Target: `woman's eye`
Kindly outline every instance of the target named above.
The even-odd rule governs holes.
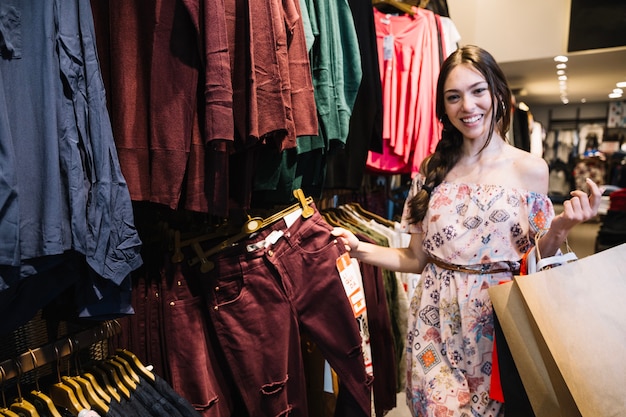
[[[448,95],[446,98],[447,101],[449,102],[453,102],[458,100],[459,98],[459,96],[457,95]]]
[[[487,92],[487,88],[481,88],[483,87],[479,88],[478,88],[474,90],[474,93],[478,95],[481,94],[483,94],[486,90]]]

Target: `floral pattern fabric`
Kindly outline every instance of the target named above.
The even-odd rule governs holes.
[[[492,362],[494,326],[492,308],[487,289],[491,286],[512,279],[513,273],[471,274],[445,269],[430,263],[423,269],[421,278],[410,304],[407,351],[407,403],[413,415],[420,417],[495,417],[504,415],[502,404],[489,398]],[[518,262],[533,243],[536,233],[547,228],[554,215],[552,203],[547,196],[529,191],[494,185],[443,182],[433,190],[426,216],[422,222],[408,226],[408,207],[405,206],[403,225],[411,232],[424,234],[423,247],[429,256],[435,257],[447,263],[466,266],[500,262]],[[407,201],[421,188],[422,178],[417,176]]]

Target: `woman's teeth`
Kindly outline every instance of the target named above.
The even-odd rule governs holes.
[[[469,118],[465,118],[461,120],[465,123],[472,123],[478,121],[482,116],[480,115],[479,115]]]

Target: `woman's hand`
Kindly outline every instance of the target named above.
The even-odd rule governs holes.
[[[571,198],[563,203],[563,212],[554,218],[552,223],[552,227],[556,227],[560,229],[569,231],[577,224],[590,220],[597,215],[601,200],[603,189],[599,187],[591,179],[587,178],[586,181],[590,191],[589,196],[581,190],[576,190],[571,192]]]
[[[571,192],[571,198],[563,203],[563,211],[558,215],[554,217],[548,231],[538,242],[541,248],[541,253],[550,256],[556,252],[566,240],[568,235],[572,228],[578,224],[591,219],[597,215],[601,200],[603,190],[599,187],[591,180],[586,180],[590,191],[589,195],[581,190],[576,190]]]
[[[345,247],[348,252],[355,251],[357,250],[360,242],[358,238],[350,231],[340,227],[335,227],[331,232],[332,235],[338,237]]]

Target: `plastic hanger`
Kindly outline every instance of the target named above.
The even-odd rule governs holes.
[[[407,14],[414,17],[415,12],[412,5],[396,0],[372,0],[372,5],[383,12],[388,11],[390,7],[399,11]]]
[[[103,388],[97,380],[95,376],[88,372],[84,372],[80,375],[90,383],[94,390],[103,401],[108,404],[114,399],[119,402],[121,399],[117,393],[113,393],[117,396],[114,397]]]
[[[84,393],[81,387],[74,379],[69,376],[65,375],[66,376],[62,376],[62,383],[71,389],[74,393],[76,397],[81,405],[83,409],[90,409],[90,403],[86,398]]]
[[[155,375],[141,362],[135,354],[127,350],[123,349],[117,349],[116,352],[117,356],[121,357],[126,359],[131,366],[138,374],[142,376],[153,383],[156,379]]]
[[[56,357],[57,367],[57,383],[50,386],[49,391],[50,397],[55,405],[66,409],[71,413],[76,416],[85,408],[83,406],[72,389],[63,382],[60,370],[61,362],[60,364],[61,359],[59,355],[58,347],[54,344],[54,349]]]
[[[184,258],[184,255],[181,249],[188,246],[192,247],[197,244],[207,241],[228,236],[237,232],[237,230],[230,224],[226,222],[219,226],[213,231],[192,237],[182,238],[180,230],[175,230],[171,231],[170,236],[171,241],[170,246],[174,246],[170,249],[174,252],[171,257],[171,261],[177,263],[182,262]]]
[[[395,225],[393,221],[386,219],[375,213],[369,211],[365,209],[358,203],[354,202],[347,205],[347,206],[352,208],[358,213],[363,216],[376,221],[386,226],[390,227],[394,227]]]
[[[9,407],[10,410],[16,413],[21,417],[40,417],[38,412],[34,405],[29,402],[22,397],[21,386],[21,382],[22,368],[20,360],[13,360],[17,368],[17,387],[18,397]]]
[[[6,373],[3,367],[0,365],[0,375],[2,378],[1,384],[2,400],[3,401],[2,406],[0,409],[0,415],[7,417],[20,417],[18,414],[8,408],[7,407],[5,391]]]
[[[122,357],[116,356],[112,356],[110,360],[117,363],[121,366],[125,373],[135,384],[139,384],[141,382],[141,378],[139,376],[131,366],[127,360]]]
[[[137,389],[137,385],[134,381],[128,374],[123,366],[112,358],[108,358],[104,363],[104,364],[112,367],[122,382],[129,390],[131,393]]]
[[[76,375],[70,377],[71,381],[77,385],[77,392],[82,392],[87,403],[87,404],[101,415],[106,415],[110,408],[96,392],[90,382],[86,379],[80,376],[81,367],[78,355],[79,350],[78,339],[73,342],[70,339],[70,346],[75,343],[76,347],[76,353],[73,354],[74,358],[74,365],[77,372]]]
[[[130,399],[131,393],[129,389],[120,379],[115,369],[109,364],[105,361],[97,363],[93,370],[93,371],[96,376],[104,374],[104,376],[111,386],[122,395],[125,399]]]
[[[108,372],[97,366],[93,366],[89,374],[94,376],[98,383],[105,392],[120,403],[122,396],[127,399],[131,398],[130,397],[130,392],[128,392],[121,386],[121,382],[117,385],[111,378],[108,374]],[[83,374],[88,376],[88,373]]]
[[[209,257],[235,245],[240,241],[248,237],[253,233],[263,229],[273,224],[300,209],[302,210],[301,217],[306,218],[311,217],[316,210],[309,205],[314,201],[311,197],[306,198],[301,189],[295,189],[293,194],[299,202],[265,219],[255,217],[248,220],[243,226],[241,232],[225,240],[207,251],[203,251],[198,242],[192,245],[198,256],[188,261],[190,266],[201,263],[201,272],[205,273],[211,271],[214,267],[214,263],[208,260]]]
[[[41,413],[47,414],[51,417],[62,417],[60,413],[57,409],[52,400],[52,399],[42,392],[39,385],[39,374],[38,365],[37,361],[36,356],[30,348],[29,350],[32,360],[33,368],[35,371],[35,389],[30,392],[30,399],[33,404],[37,410]]]

